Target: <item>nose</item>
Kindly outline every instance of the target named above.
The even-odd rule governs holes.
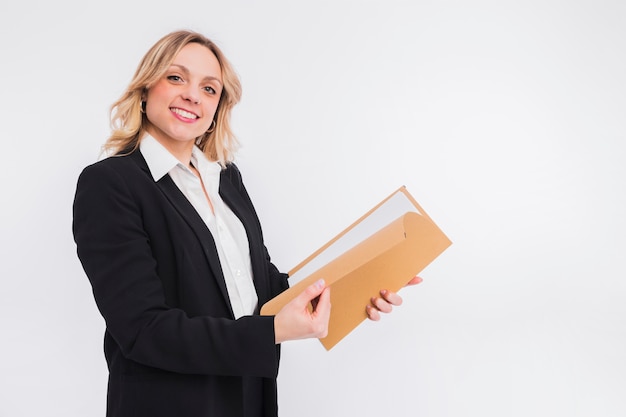
[[[189,101],[195,104],[200,104],[200,95],[192,86],[188,86],[183,92],[182,97],[184,100]]]

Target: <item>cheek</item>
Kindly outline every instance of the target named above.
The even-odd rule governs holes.
[[[167,85],[165,85],[161,82],[156,83],[146,94],[146,101],[148,105],[152,102],[156,104],[156,103],[160,103],[166,100],[169,95],[171,94]]]
[[[145,99],[146,103],[146,115],[149,120],[154,121],[154,118],[159,118],[159,116],[163,111],[168,109],[167,98],[167,92],[161,87],[157,85],[150,90],[147,94]]]
[[[213,120],[215,118],[217,111],[217,109],[219,102],[217,101],[213,102],[208,102],[203,111],[209,120]]]

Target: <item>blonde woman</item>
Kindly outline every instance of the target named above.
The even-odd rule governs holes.
[[[109,371],[107,417],[152,416],[203,417],[214,416],[277,416],[276,382],[281,341],[323,337],[327,332],[330,309],[330,289],[321,281],[308,288],[275,316],[259,316],[259,307],[288,287],[287,277],[272,264],[263,241],[261,227],[238,170],[232,162],[237,143],[230,126],[230,112],[241,96],[240,82],[227,59],[213,42],[196,32],[180,31],[163,36],[145,55],[124,95],[112,106],[112,134],[104,146],[110,156],[85,168],[79,178],[75,197],[73,228],[78,254],[93,289],[95,300],[106,324],[104,349]],[[387,293],[367,308],[372,319],[402,301],[396,293]],[[316,298],[316,309],[310,312],[307,306]]]

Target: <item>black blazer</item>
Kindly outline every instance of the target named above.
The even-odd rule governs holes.
[[[92,286],[96,303],[106,322],[104,350],[109,370],[107,417],[144,417],[273,416],[277,415],[276,384],[280,351],[274,340],[273,318],[256,315],[234,319],[213,238],[201,218],[168,175],[155,183],[139,150],[127,156],[110,157],[85,168],[79,177],[74,203],[73,229],[78,255]],[[279,272],[272,263],[264,245],[260,223],[236,167],[231,163],[220,176],[220,195],[242,222],[248,235],[254,281],[260,306],[287,288],[287,275]]]

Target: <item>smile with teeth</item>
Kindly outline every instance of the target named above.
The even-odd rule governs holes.
[[[192,113],[179,108],[171,108],[171,111],[176,114],[184,118],[191,119],[198,119],[198,116]]]

